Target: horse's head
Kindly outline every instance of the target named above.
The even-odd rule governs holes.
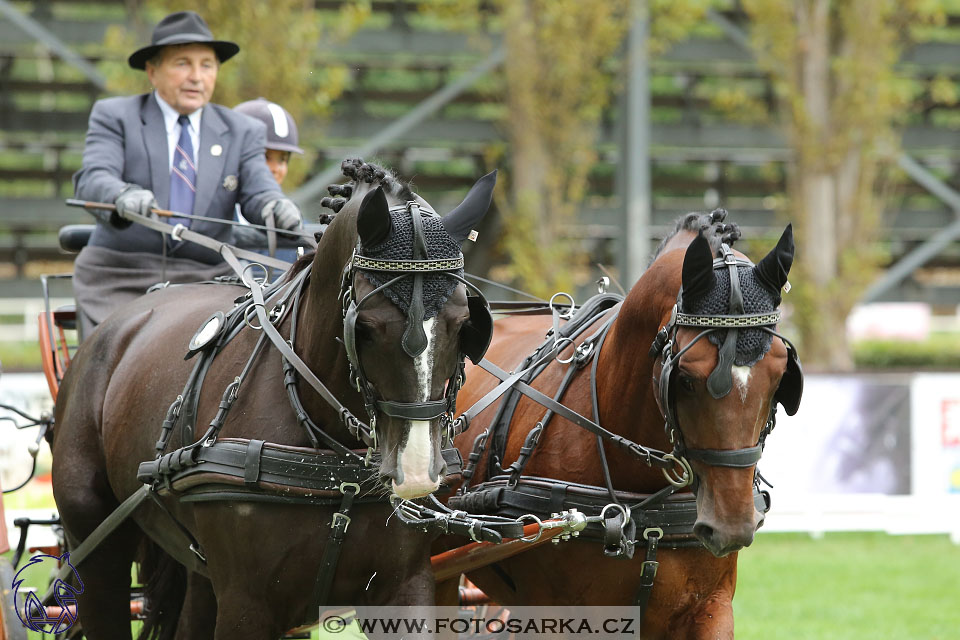
[[[676,305],[664,321],[655,346],[662,355],[654,371],[657,395],[677,457],[684,457],[692,467],[697,503],[696,537],[714,554],[721,557],[750,544],[764,517],[756,507],[753,494],[756,466],[767,434],[772,427],[776,402],[780,402],[791,416],[797,410],[803,379],[793,346],[773,330],[780,317],[778,309],[794,253],[792,230],[788,225],[775,248],[755,266],[723,244],[718,258],[702,234],[687,247],[682,266],[682,287]]]
[[[445,469],[440,446],[443,433],[452,419],[457,390],[462,386],[464,355],[478,362],[489,343],[492,322],[485,299],[469,293],[463,275],[461,245],[488,209],[497,174],[492,173],[478,181],[461,204],[443,218],[404,185],[399,188],[382,180],[366,182],[359,178],[347,206],[356,201],[357,244],[343,274],[344,343],[354,386],[362,393],[380,451],[380,475],[400,498],[420,497],[438,489]],[[351,213],[347,207],[338,217]]]

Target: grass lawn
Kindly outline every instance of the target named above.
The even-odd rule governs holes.
[[[737,640],[802,640],[806,639],[879,640],[954,640],[960,638],[960,545],[953,545],[947,536],[892,536],[880,533],[835,533],[816,540],[805,534],[759,534],[754,544],[739,555],[737,592],[734,601]]]
[[[960,546],[952,544],[946,536],[892,536],[880,533],[828,534],[820,540],[805,534],[760,534],[752,546],[740,554],[738,586],[734,604],[737,640],[955,640],[960,639]],[[312,638],[355,638],[348,634],[319,634],[315,629]]]

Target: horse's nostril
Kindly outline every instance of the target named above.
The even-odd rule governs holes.
[[[700,522],[698,522],[694,525],[693,532],[697,539],[704,541],[711,540],[714,536],[715,532],[714,528],[707,524]]]

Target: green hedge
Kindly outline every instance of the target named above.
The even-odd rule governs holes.
[[[872,340],[859,341],[852,345],[854,362],[858,368],[881,369],[953,369],[960,370],[960,335],[952,334],[935,334],[923,341]]]
[[[42,364],[39,343],[34,341],[0,342],[0,363],[2,363],[3,371],[12,372],[37,372],[42,371]]]

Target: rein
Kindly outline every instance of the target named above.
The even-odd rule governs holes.
[[[745,313],[737,268],[754,264],[737,258],[726,245],[722,245],[723,257],[714,260],[714,269],[725,268],[730,270],[731,291],[727,314],[698,316],[679,312],[682,305],[682,288],[668,323],[657,332],[649,356],[662,358],[658,400],[673,450],[668,453],[644,447],[600,427],[597,385],[598,356],[619,309],[615,309],[593,334],[581,342],[570,359],[557,362],[570,365],[553,399],[528,385],[584,328],[596,324],[606,310],[589,301],[583,307],[593,307],[584,323],[566,332],[574,337],[560,338],[558,311],[550,304],[554,319],[553,335],[514,373],[507,373],[485,360],[479,365],[502,382],[456,420],[458,428],[465,431],[471,419],[506,392],[519,392],[547,408],[546,416],[528,433],[517,460],[504,471],[491,451],[492,478],[476,487],[467,486],[498,425],[509,425],[517,402],[505,399],[489,427],[476,438],[463,475],[466,481],[458,494],[450,499],[451,505],[473,511],[509,516],[521,512],[557,515],[571,508],[598,514],[601,523],[587,529],[583,537],[603,540],[605,555],[632,558],[636,544],[642,543],[648,548],[641,569],[641,583],[635,602],[643,613],[649,599],[657,568],[656,553],[662,537],[670,547],[703,546],[692,534],[697,512],[695,493],[689,497],[673,495],[687,485],[697,485],[690,459],[714,466],[749,468],[758,462],[766,438],[775,426],[776,396],[756,446],[733,450],[692,449],[685,446],[676,417],[675,398],[671,386],[676,363],[694,344],[714,331],[726,329],[728,333],[719,349],[719,364],[707,383],[714,397],[721,397],[730,391],[738,328],[759,328],[783,340],[798,374],[802,377],[793,344],[769,326],[780,321],[780,312],[753,314]],[[521,475],[550,419],[554,413],[595,434],[606,487],[594,487]],[[625,449],[650,466],[661,467],[669,485],[651,495],[627,494],[614,490],[604,449],[605,441]],[[590,363],[592,421],[559,403],[580,369]],[[679,326],[705,328],[690,342],[674,353]],[[770,506],[769,493],[760,490],[755,477],[754,498],[755,508],[766,513]]]
[[[232,267],[247,290],[227,313],[216,311],[198,330],[188,345],[187,360],[200,354],[183,391],[168,408],[156,446],[156,459],[141,463],[136,476],[144,485],[121,503],[70,554],[74,566],[78,566],[148,498],[172,521],[185,544],[171,550],[180,563],[202,573],[206,558],[190,532],[158,497],[175,493],[183,501],[239,500],[260,502],[340,505],[331,518],[331,530],[314,588],[314,603],[318,606],[328,600],[354,502],[391,501],[400,522],[427,532],[457,534],[478,541],[498,543],[505,538],[523,538],[524,521],[453,511],[431,497],[426,505],[386,495],[374,484],[379,471],[369,465],[376,441],[374,428],[355,417],[316,376],[292,348],[294,334],[286,341],[274,327],[292,312],[291,331],[296,331],[296,314],[310,271],[309,267],[287,282],[264,285],[251,275],[253,267],[266,265],[286,268],[288,263],[224,244],[178,225],[174,226],[137,214],[128,214],[132,220],[154,230],[216,251]],[[218,439],[218,434],[255,361],[268,342],[282,354],[284,382],[298,421],[304,426],[315,448],[310,450],[240,438]],[[215,356],[246,327],[262,332],[240,374],[224,389],[218,411],[202,437],[193,441],[196,406],[202,382]],[[343,446],[311,421],[304,408],[295,385],[300,374],[334,410],[348,429],[368,446],[366,456]],[[187,445],[164,454],[172,431],[179,424]],[[445,462],[455,473],[461,464],[458,451],[451,448],[444,451]],[[579,521],[572,519],[554,527],[580,526]],[[58,577],[65,580],[69,566],[65,565]],[[240,258],[256,262],[246,267],[239,263]],[[489,341],[489,336],[476,353],[482,353]],[[485,299],[478,310],[489,312]],[[331,450],[319,449],[321,439]],[[457,389],[462,383],[462,360]],[[374,490],[360,491],[365,484]]]

